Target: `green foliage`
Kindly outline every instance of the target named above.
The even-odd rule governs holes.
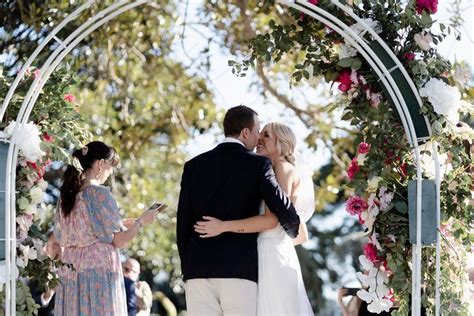
[[[393,273],[388,285],[394,289],[396,299],[400,306],[396,314],[406,315],[411,289],[405,280],[411,279],[411,267],[407,264],[412,252],[408,239],[407,183],[416,176],[414,158],[397,115],[383,95],[383,91],[373,70],[358,54],[348,57],[341,57],[342,38],[322,23],[293,11],[293,21],[278,23],[271,19],[268,24],[268,31],[256,35],[248,42],[252,54],[240,63],[233,62],[234,71],[238,74],[260,64],[279,63],[288,56],[295,56],[292,83],[297,84],[316,76],[323,76],[326,81],[338,84],[346,94],[343,119],[359,130],[354,143],[364,142],[370,145],[370,151],[364,155],[364,162],[358,162],[358,169],[348,187],[355,195],[367,197],[373,192],[368,186],[368,180],[379,177],[378,188],[383,187],[394,194],[389,207],[378,215],[373,226],[366,232],[370,237],[376,230],[382,249],[377,255],[383,258]],[[405,6],[401,1],[386,1],[380,2],[365,0],[354,5],[354,12],[362,18],[369,18],[378,22],[379,34],[404,64],[414,81],[419,87],[430,78],[444,76],[452,66],[432,48],[423,51],[415,40],[415,34],[428,34],[434,22],[428,12],[416,13],[414,0]],[[448,225],[452,245],[456,245],[456,251],[462,253],[472,245],[470,233],[473,227],[472,203],[467,202],[471,199],[472,183],[472,131],[461,134],[442,117],[435,113],[430,103],[424,99],[423,113],[427,115],[430,121],[439,125],[432,140],[438,142],[441,153],[447,152],[452,170],[447,173],[441,184],[441,208],[443,216],[443,226]],[[447,310],[447,302],[454,302],[460,311],[464,306],[462,290],[453,283],[443,282],[441,292],[450,293],[443,296],[443,310]],[[462,273],[461,259],[445,251],[442,255],[443,269],[443,278],[449,279],[448,275]],[[433,257],[431,248],[423,251],[423,262],[431,262],[424,271],[424,279],[433,289],[434,263],[428,259]],[[319,1],[317,5],[350,25],[354,23],[327,1]],[[427,289],[422,303],[430,309],[433,305],[433,292]],[[445,35],[432,35],[434,45],[442,41]],[[415,53],[419,56],[413,60],[406,59],[405,53]],[[341,87],[345,79],[348,87]],[[447,80],[455,82],[451,76]]]

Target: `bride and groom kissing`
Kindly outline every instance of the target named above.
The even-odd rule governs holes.
[[[305,290],[294,246],[307,240],[306,222],[314,210],[314,194],[312,186],[304,187],[302,177],[298,174],[294,156],[296,137],[291,129],[281,123],[269,123],[260,131],[260,123],[257,113],[248,107],[241,105],[229,109],[224,118],[224,141],[213,149],[192,159],[185,164],[181,182],[181,188],[177,213],[177,241],[186,293],[187,312],[189,316],[238,315],[314,315]]]

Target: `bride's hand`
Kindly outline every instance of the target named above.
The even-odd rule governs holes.
[[[195,231],[200,234],[200,238],[205,238],[217,236],[224,232],[225,232],[223,222],[219,219],[208,216],[203,216],[204,221],[198,221],[194,226]]]

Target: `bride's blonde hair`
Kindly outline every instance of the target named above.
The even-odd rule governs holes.
[[[294,165],[296,160],[294,154],[296,143],[296,137],[293,131],[287,126],[283,124],[275,122],[267,123],[267,128],[270,133],[276,140],[276,146],[278,153],[286,159],[290,163]]]

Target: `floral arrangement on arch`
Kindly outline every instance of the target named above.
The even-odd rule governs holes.
[[[81,117],[77,112],[78,105],[74,96],[69,91],[69,86],[75,82],[74,75],[64,68],[60,68],[50,77],[34,107],[30,117],[31,121],[19,127],[16,133],[17,138],[16,143],[19,150],[16,173],[17,208],[16,219],[17,250],[16,267],[16,275],[23,278],[36,280],[41,286],[55,287],[60,282],[55,272],[57,268],[63,264],[60,260],[55,260],[48,257],[45,248],[47,240],[44,232],[52,218],[54,205],[45,201],[46,192],[48,188],[54,188],[45,180],[44,176],[52,161],[61,161],[72,164],[72,158],[66,149],[70,146],[78,146],[91,138],[90,133],[81,126]],[[34,78],[40,75],[40,69],[30,69],[25,73],[6,113],[4,121],[0,123],[0,136],[5,139],[11,139],[15,125],[14,120],[29,86]],[[28,287],[22,282],[17,280],[17,315],[33,315],[39,306],[35,304]],[[0,75],[0,103],[7,94],[7,89],[16,77],[2,71]],[[1,291],[6,280],[0,280]],[[3,294],[0,299],[5,299]]]
[[[279,25],[271,19],[268,33],[258,35],[248,43],[252,55],[241,63],[231,62],[237,74],[260,62],[279,62],[287,53],[299,56],[290,84],[296,84],[313,76],[324,76],[325,80],[339,90],[343,97],[343,120],[349,121],[355,128],[357,146],[352,160],[348,161],[347,174],[348,198],[345,206],[348,213],[357,217],[368,238],[359,261],[365,272],[357,275],[364,287],[357,295],[368,303],[369,312],[391,311],[395,315],[406,315],[410,313],[411,280],[411,245],[409,241],[407,183],[416,177],[416,166],[401,123],[379,83],[379,78],[354,47],[328,26],[292,9],[293,23]],[[458,65],[453,66],[436,52],[436,45],[446,37],[446,33],[457,32],[452,26],[439,24],[440,32],[434,32],[432,15],[437,12],[437,0],[412,0],[407,2],[398,0],[378,1],[354,1],[353,11],[386,42],[401,62],[418,88],[423,101],[421,112],[428,117],[433,134],[432,139],[422,147],[422,164],[425,178],[434,178],[434,168],[431,156],[431,142],[438,143],[442,177],[441,187],[442,237],[441,314],[455,309],[459,315],[467,314],[466,288],[467,276],[463,259],[473,242],[473,190],[472,173],[473,169],[474,133],[470,126],[459,119],[471,116],[474,111],[466,93],[468,79]],[[434,310],[434,249],[427,247],[422,252],[424,288],[422,303],[429,310]],[[370,42],[372,37],[357,23],[327,0],[310,0],[311,4],[316,5],[350,25],[351,29]],[[453,274],[457,276],[456,282],[451,281]]]

